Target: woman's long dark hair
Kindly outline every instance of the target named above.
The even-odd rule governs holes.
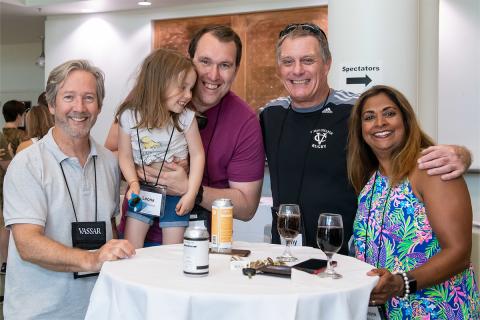
[[[399,147],[392,153],[392,164],[390,180],[392,185],[397,183],[406,177],[415,168],[420,151],[425,148],[434,145],[433,140],[426,134],[421,129],[417,121],[414,110],[404,95],[400,92],[392,87],[381,85],[377,85],[366,91],[360,96],[354,106],[350,117],[349,128],[347,162],[348,177],[357,194],[359,193],[367,182],[369,178],[378,167],[379,163],[375,155],[363,138],[362,133],[362,114],[363,108],[367,100],[372,97],[383,93],[400,109],[405,130],[405,136]]]

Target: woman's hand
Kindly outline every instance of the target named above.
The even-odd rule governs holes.
[[[404,289],[404,282],[403,278],[399,275],[393,274],[386,269],[373,269],[366,274],[372,276],[379,276],[380,278],[377,284],[372,291],[370,297],[370,305],[380,305],[385,303],[390,298],[394,296],[398,296],[402,297]]]

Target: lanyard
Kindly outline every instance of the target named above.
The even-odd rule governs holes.
[[[382,211],[382,221],[380,227],[379,237],[380,237],[379,241],[379,245],[378,249],[376,263],[375,265],[378,269],[379,263],[380,253],[382,249],[383,245],[383,234],[384,222],[386,210],[391,195],[392,187],[393,186],[389,186],[387,193],[387,197],[384,204]],[[378,174],[378,171],[376,171],[374,179],[372,188],[370,193],[371,193],[368,209],[367,220],[365,232],[365,262],[367,261],[368,237],[368,225],[370,221],[373,198],[375,192],[376,186],[376,182]]]
[[[93,158],[94,171],[95,191],[95,222],[97,222],[98,215],[96,214],[98,213],[97,209],[98,205],[97,192],[97,184],[96,163],[96,155],[95,155],[91,158]],[[63,167],[62,162],[59,163],[67,189],[71,202],[76,222],[78,222],[78,219],[72,196],[66,177]]]
[[[379,244],[375,266],[378,270],[379,265],[380,253],[382,249],[383,245],[383,235],[384,221],[386,209],[391,195],[392,187],[393,186],[389,186],[387,193],[387,198],[386,198],[382,212],[382,222],[380,227],[379,238],[380,236]],[[373,198],[375,192],[376,186],[376,182],[378,174],[376,170],[372,188],[370,193],[371,193],[368,209],[367,220],[365,231],[365,262],[367,262],[368,234],[368,225],[370,221]],[[387,319],[387,311],[384,303],[383,305],[377,306],[379,314],[381,319]]]
[[[277,183],[277,191],[280,199],[280,173],[279,175],[280,159],[279,152],[282,136],[283,136],[285,123],[291,109],[291,102],[282,120],[279,134],[277,144],[277,165],[276,169]],[[300,184],[296,199],[296,202],[300,207],[302,211],[302,206],[300,202],[301,201],[300,196],[302,192],[305,174],[305,170],[307,162],[308,157],[311,149],[310,144],[310,139],[308,139],[303,163],[301,169],[300,180]],[[302,242],[307,244],[305,219],[301,219],[302,223],[303,232],[302,234],[305,240]],[[325,100],[320,109],[314,112],[321,112],[325,107],[327,103],[330,96],[330,90]],[[320,115],[318,120],[314,122],[313,125],[309,131],[310,133],[319,124],[322,119]]]
[[[168,142],[159,172],[154,185],[152,186],[157,186],[160,175],[163,168],[164,163],[168,152],[175,128],[176,127],[172,126],[172,131]],[[139,132],[138,127],[136,128],[137,134],[137,138],[140,155],[142,163],[142,167],[144,175],[144,178],[145,184],[149,185],[146,178],[145,167],[142,152],[139,136]]]

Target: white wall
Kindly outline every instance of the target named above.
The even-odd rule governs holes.
[[[440,28],[439,49],[439,88],[438,139],[439,143],[460,143],[468,146],[474,155],[474,162],[472,168],[480,170],[480,41],[480,0],[441,0],[440,5],[440,15],[439,24]]]
[[[138,66],[146,55],[151,51],[151,41],[152,37],[151,20],[177,18],[272,10],[299,7],[315,6],[326,4],[327,0],[269,1],[240,0],[242,1],[228,1],[223,4],[187,6],[167,9],[157,9],[132,12],[128,13],[117,13],[59,16],[47,17],[45,33],[46,37],[46,75],[55,67],[68,59],[79,58],[86,58],[102,69],[106,74],[106,97],[104,103],[104,107],[92,132],[99,142],[103,142],[108,132],[116,108],[131,88],[133,78]]]
[[[330,47],[332,52],[332,64],[329,75],[330,84],[333,88],[345,90],[357,93],[361,93],[375,85],[383,84],[392,86],[403,92],[408,99],[414,103],[417,99],[418,84],[417,80],[419,41],[418,4],[416,0],[391,1],[377,0],[363,0],[359,1],[341,0],[330,1],[328,18]],[[372,80],[366,87],[364,83],[354,84],[348,83],[347,79],[354,77],[363,78],[367,75]]]
[[[151,49],[150,42],[151,33],[150,28],[150,22],[141,16],[124,14],[106,14],[104,15],[93,15],[49,18],[46,23],[46,76],[55,67],[67,60],[80,58],[89,60],[105,72],[105,79],[106,95],[102,111],[92,131],[93,136],[102,144],[105,139],[116,108],[127,94],[132,82],[132,77],[139,63]]]
[[[439,14],[439,93],[438,116],[438,142],[462,144],[468,146],[474,155],[474,163],[473,168],[480,169],[480,40],[480,0],[441,0]],[[466,174],[466,180],[468,184],[474,211],[474,220],[480,227],[480,172]]]
[[[44,77],[44,70],[35,65],[36,58],[41,54],[41,41],[34,43],[28,43],[4,45],[0,45],[0,108],[7,100],[13,100],[31,101],[32,105],[36,104],[39,94],[43,91]],[[4,121],[3,116],[0,115],[0,127],[3,127]]]

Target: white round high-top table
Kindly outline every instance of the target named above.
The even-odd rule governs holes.
[[[335,255],[334,259],[339,263],[336,269],[344,278],[337,280],[321,278],[298,270],[292,270],[292,279],[261,275],[255,275],[250,279],[242,274],[242,270],[230,270],[230,255],[210,254],[209,258],[210,272],[207,277],[194,278],[183,275],[183,245],[166,245],[137,250],[137,254],[132,258],[104,264],[91,296],[86,319],[152,319],[213,320],[225,319],[232,320],[266,319],[285,320],[342,319],[366,319],[369,295],[379,278],[365,275],[373,267],[351,257]],[[268,257],[275,258],[283,252],[283,246],[263,243],[236,242],[232,247],[251,250],[250,260],[264,259]],[[312,258],[325,259],[324,253],[320,250],[309,247],[293,247],[292,252],[300,261]]]

